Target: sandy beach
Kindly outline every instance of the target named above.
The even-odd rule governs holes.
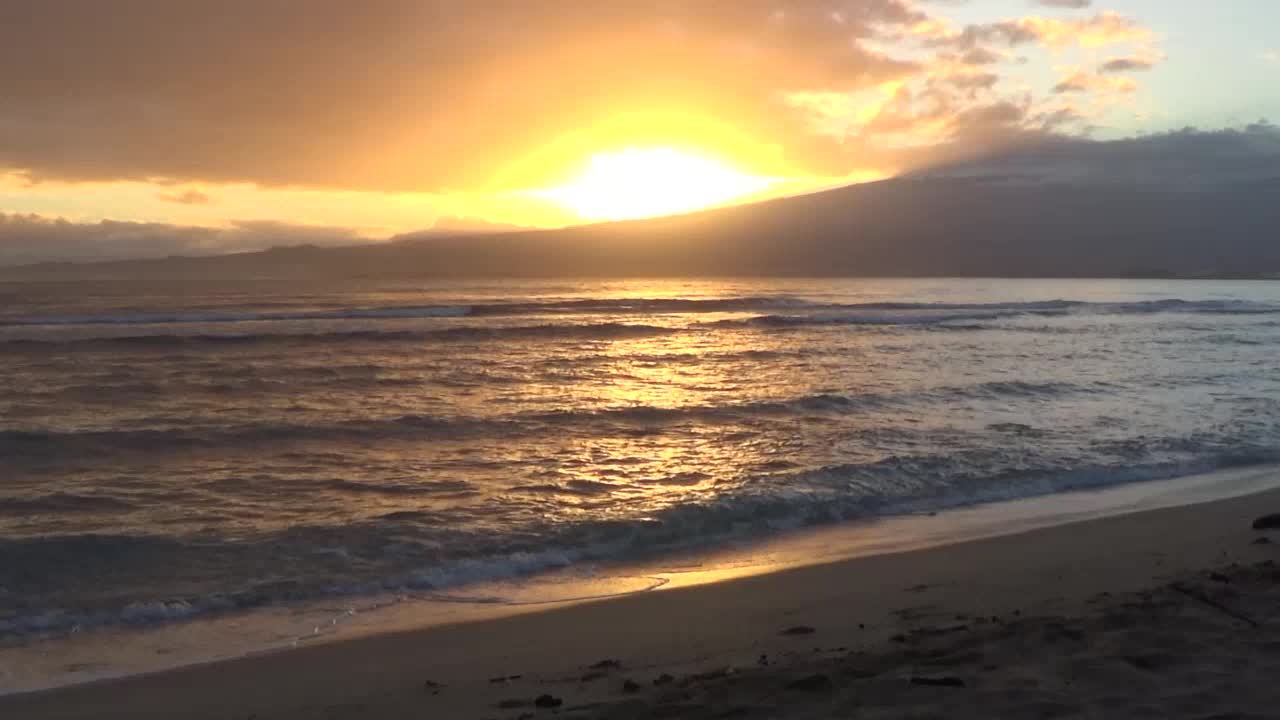
[[[1061,717],[1273,718],[1280,699],[1280,631],[1276,613],[1280,603],[1280,534],[1252,529],[1255,517],[1280,510],[1280,490],[1224,500],[1111,517],[917,551],[869,557],[493,620],[357,639],[137,677],[0,699],[0,716],[16,718],[534,718],[553,715],[590,718]]]
[[[1280,32],[1280,0],[1225,3],[1137,0],[630,0],[0,1],[0,720],[577,720],[1280,719]]]

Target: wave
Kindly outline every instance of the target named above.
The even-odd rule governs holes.
[[[0,514],[24,515],[34,513],[92,513],[133,510],[136,506],[132,503],[119,498],[105,496],[60,492],[29,497],[16,497],[0,498]]]
[[[233,312],[199,311],[128,313],[105,315],[72,315],[23,317],[0,320],[0,326],[77,325],[124,325],[209,324],[307,320],[379,319],[448,317],[460,317],[470,314],[471,307],[463,305],[439,306],[397,306],[378,308],[354,308],[335,310],[283,312],[277,311],[253,312]]]
[[[727,319],[706,323],[710,326],[724,328],[743,327],[776,328],[794,328],[818,326],[853,326],[860,325],[883,326],[926,326],[968,321],[993,320],[1027,314],[1026,310],[984,310],[978,311],[950,309],[944,312],[894,312],[872,311],[832,313],[822,313],[807,315],[763,315],[740,319]]]
[[[458,480],[444,480],[434,481],[420,480],[397,482],[361,482],[343,479],[331,479],[320,483],[320,487],[346,494],[365,495],[418,496],[437,496],[458,497],[480,494],[469,482]]]
[[[1175,462],[1025,466],[1002,470],[981,452],[889,458],[872,463],[833,465],[776,476],[773,483],[743,483],[737,490],[678,504],[638,517],[528,526],[504,535],[488,531],[457,531],[445,541],[435,533],[445,526],[432,512],[396,512],[356,526],[312,526],[280,531],[245,541],[206,539],[198,542],[143,535],[89,535],[0,540],[0,582],[19,591],[35,577],[43,577],[38,590],[50,591],[57,582],[80,582],[74,573],[88,561],[123,568],[112,579],[102,600],[95,602],[71,588],[42,597],[44,608],[28,602],[0,614],[0,637],[56,633],[103,625],[146,625],[187,620],[202,615],[345,596],[444,592],[484,582],[522,577],[586,562],[618,562],[656,557],[666,553],[743,541],[803,527],[888,516],[939,511],[982,503],[1177,477],[1225,468],[1275,463],[1280,457],[1274,448],[1244,446]],[[222,573],[207,582],[224,585],[178,597],[149,594],[145,588],[168,577],[168,567],[240,569],[239,587],[228,589]],[[81,606],[57,606],[54,597],[76,597]],[[50,568],[62,568],[58,578],[45,572]],[[596,494],[595,488],[577,488],[578,493]],[[442,547],[452,548],[452,554],[433,553]]]
[[[552,315],[648,315],[718,313],[775,313],[779,311],[831,314],[839,318],[840,313],[895,313],[934,313],[947,318],[964,313],[1055,315],[1081,311],[1105,314],[1138,314],[1164,312],[1219,314],[1280,314],[1280,307],[1273,304],[1236,300],[1195,300],[1171,299],[1130,302],[1092,302],[1065,300],[989,303],[931,303],[907,302],[824,303],[788,296],[750,296],[721,298],[644,298],[576,299],[559,301],[386,306],[284,311],[275,310],[142,312],[14,317],[0,319],[0,326],[230,324],[289,321],[407,319]]]
[[[19,339],[0,341],[0,351],[19,352],[102,348],[107,349],[174,349],[228,346],[283,345],[303,346],[312,345],[326,346],[345,343],[465,342],[495,340],[603,340],[660,336],[680,332],[679,328],[639,324],[609,322],[589,324],[553,324],[514,326],[465,326],[417,331],[389,331],[367,330],[312,333],[180,334],[157,334],[53,340]]]
[[[931,326],[960,330],[989,329],[981,322],[1016,317],[1062,317],[1072,315],[1123,315],[1167,313],[1240,315],[1259,315],[1280,314],[1280,307],[1241,301],[1200,301],[1168,300],[1127,303],[1096,303],[1057,300],[1041,302],[974,304],[890,303],[832,306],[807,314],[769,314],[740,319],[724,319],[707,324],[723,327],[748,326],[780,328],[830,325],[876,325]]]
[[[1242,301],[1206,301],[1164,300],[1127,303],[1094,303],[1060,300],[1037,302],[969,304],[909,303],[820,304],[786,298],[741,298],[721,300],[588,300],[553,303],[518,303],[481,306],[440,306],[352,310],[323,314],[328,319],[489,316],[566,312],[661,315],[667,313],[746,312],[787,308],[787,314],[773,312],[740,318],[727,318],[681,325],[663,325],[623,322],[553,322],[519,325],[470,325],[404,330],[357,329],[316,332],[262,331],[239,333],[166,333],[62,339],[19,338],[0,341],[0,352],[21,353],[90,349],[166,350],[260,345],[329,346],[346,343],[474,342],[521,340],[615,340],[739,328],[763,330],[827,326],[900,326],[957,330],[986,329],[985,322],[1020,316],[1053,317],[1088,314],[1105,315],[1169,313],[1240,315],[1280,314],[1280,306]],[[118,316],[63,318],[66,323],[144,325],[162,322],[194,322],[195,314],[153,316]],[[245,314],[244,320],[320,318],[319,314]],[[202,315],[203,322],[239,322],[238,316]],[[0,325],[47,325],[42,319],[0,321]]]
[[[13,458],[59,458],[71,453],[98,452],[139,452],[264,445],[292,442],[354,440],[429,440],[475,438],[508,439],[563,431],[570,428],[581,434],[601,435],[618,431],[619,425],[642,426],[668,425],[679,422],[726,422],[751,416],[844,409],[876,402],[874,398],[857,399],[834,395],[819,395],[795,400],[720,406],[673,407],[640,406],[590,411],[555,411],[489,418],[465,417],[441,417],[413,414],[381,419],[352,421],[323,425],[266,424],[245,425],[205,431],[171,428],[69,432],[51,431],[0,430],[0,454]]]
[[[580,299],[556,301],[476,304],[406,305],[291,311],[247,311],[236,312],[198,311],[104,314],[18,317],[0,320],[0,326],[208,324],[290,321],[433,318],[522,316],[533,315],[625,314],[648,315],[717,312],[745,312],[764,308],[803,307],[824,307],[819,304],[782,296],[776,297],[742,297],[710,299],[663,298],[607,299]]]
[[[687,424],[724,425],[778,417],[869,412],[921,399],[1061,397],[1075,393],[1106,392],[1112,387],[1103,383],[1080,384],[1061,382],[1038,383],[1011,381],[929,388],[911,393],[868,393],[853,395],[819,393],[797,397],[741,403],[666,407],[646,405],[596,409],[536,412],[490,417],[452,417],[415,414],[326,424],[255,424],[200,431],[180,428],[81,431],[0,430],[0,454],[15,458],[59,458],[76,453],[99,452],[138,452],[268,445],[292,442],[367,440],[515,439],[571,431],[579,435],[607,435],[636,428],[664,428]]]
[[[370,329],[305,332],[276,331],[237,333],[166,333],[62,339],[0,339],[0,352],[28,353],[85,349],[167,350],[229,346],[285,345],[290,346],[329,346],[347,343],[473,342],[535,340],[610,340],[651,337],[737,328],[765,330],[828,326],[900,326],[954,330],[989,329],[985,322],[1015,317],[1059,317],[1084,314],[1105,315],[1172,313],[1242,315],[1280,314],[1280,307],[1239,301],[1202,301],[1163,300],[1132,303],[1089,303],[1070,301],[983,304],[875,303],[856,305],[819,305],[792,303],[792,308],[805,314],[767,314],[671,326],[613,321],[593,323],[567,322],[524,325],[472,325],[410,330],[384,330]],[[751,303],[736,304],[707,301],[662,301],[683,308],[685,303],[709,303],[698,307],[746,309]],[[1035,332],[1076,332],[1070,328],[1047,327],[1026,329]],[[613,305],[615,309],[632,305]]]

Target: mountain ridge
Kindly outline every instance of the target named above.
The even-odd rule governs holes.
[[[1193,277],[1269,277],[1280,272],[1280,175],[1190,188],[1126,182],[1074,182],[1049,178],[1036,182],[1004,177],[947,177],[909,176],[673,216],[537,230],[488,233],[430,231],[402,235],[382,244],[329,247],[298,246],[231,255],[115,261],[82,265],[48,264],[0,269],[0,275],[113,274],[160,270],[216,273],[220,271],[329,275],[417,276],[441,278],[505,277],[810,276]]]

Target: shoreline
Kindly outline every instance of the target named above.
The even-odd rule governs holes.
[[[800,528],[712,547],[687,549],[639,560],[576,564],[565,568],[433,592],[335,598],[296,605],[282,605],[138,627],[108,626],[0,648],[0,680],[10,687],[0,689],[0,698],[116,681],[394,633],[421,631],[449,625],[487,621],[768,574],[879,555],[889,555],[998,537],[1098,518],[1223,499],[1280,488],[1280,464],[1268,464],[955,506],[947,509],[881,516]],[[102,658],[103,647],[114,651],[109,661]],[[4,666],[25,668],[22,677]]]
[[[617,659],[639,679],[666,674],[680,676],[725,666],[750,667],[760,654],[773,657],[799,646],[778,632],[792,626],[816,627],[821,644],[877,652],[909,624],[903,615],[1005,615],[1012,612],[1078,613],[1093,594],[1134,592],[1166,578],[1231,562],[1255,562],[1280,557],[1274,546],[1250,544],[1257,534],[1248,527],[1253,517],[1280,509],[1280,489],[1246,495],[1127,513],[918,549],[864,556],[593,602],[513,614],[499,618],[370,635],[140,675],[0,697],[0,712],[26,718],[127,717],[413,717],[516,717],[521,712],[496,708],[505,699],[543,689],[576,704],[617,700],[617,683],[581,681],[601,659]],[[521,677],[497,684],[489,679]]]

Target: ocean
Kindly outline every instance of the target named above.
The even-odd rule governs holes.
[[[256,612],[284,618],[296,608],[464,593],[476,584],[506,582],[760,540],[820,525],[940,511],[989,502],[1161,479],[1280,461],[1280,282],[903,279],[899,280],[416,282],[408,280],[288,281],[263,277],[228,283],[0,282],[0,648],[11,663],[71,636],[119,639],[148,629]]]

